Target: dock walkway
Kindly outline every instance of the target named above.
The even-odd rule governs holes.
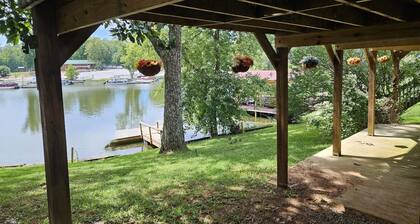
[[[276,115],[277,112],[275,108],[261,107],[257,107],[246,105],[241,105],[241,108],[247,111],[248,112],[262,114],[272,115]]]
[[[133,143],[142,142],[146,142],[153,147],[161,148],[161,140],[162,130],[159,123],[155,125],[148,124],[144,122],[139,123],[139,128],[126,129],[122,130],[117,130],[113,139],[108,146],[113,147]]]

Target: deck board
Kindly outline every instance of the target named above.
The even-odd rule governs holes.
[[[306,160],[326,172],[341,176],[345,179],[351,179],[354,186],[349,189],[336,199],[337,203],[342,203],[345,207],[355,209],[398,224],[419,224],[420,216],[420,125],[378,125],[376,131],[377,135],[372,137],[367,135],[367,130],[358,133],[342,141],[342,149],[343,157],[333,157],[331,147],[322,151]]]

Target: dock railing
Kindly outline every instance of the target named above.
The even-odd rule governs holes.
[[[142,139],[149,142],[151,145],[155,145],[153,143],[153,131],[157,132],[157,134],[162,135],[163,130],[160,127],[159,122],[156,123],[156,126],[148,124],[144,122],[140,122],[140,131]],[[146,131],[148,132],[148,136],[146,136],[144,135],[144,131]],[[149,139],[148,139],[144,137],[149,137]],[[144,129],[146,130],[143,130]],[[159,143],[160,145],[160,142]]]

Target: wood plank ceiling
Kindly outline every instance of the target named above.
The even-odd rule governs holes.
[[[271,34],[278,34],[286,38],[280,40],[284,46],[297,46],[321,44],[363,42],[377,40],[384,41],[420,38],[420,3],[416,0],[106,0],[62,0],[57,10],[59,32],[63,33],[100,23],[112,18],[122,18],[202,27]],[[381,33],[375,33],[376,28]],[[379,37],[384,33],[385,38]],[[405,31],[399,33],[400,28]],[[344,38],[338,38],[344,34]],[[344,30],[348,32],[341,33]]]

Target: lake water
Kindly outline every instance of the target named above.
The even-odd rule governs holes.
[[[63,87],[64,104],[66,125],[67,145],[70,159],[70,148],[74,147],[77,152],[78,158],[82,160],[110,155],[127,154],[134,153],[142,150],[142,146],[123,150],[106,150],[105,147],[115,135],[116,130],[138,127],[140,121],[155,123],[163,120],[163,99],[151,96],[152,89],[157,87],[157,83],[151,85],[132,85],[115,87],[95,86],[69,86]],[[36,89],[20,89],[18,90],[0,90],[0,166],[9,165],[43,163],[43,156],[42,133],[38,94]]]

